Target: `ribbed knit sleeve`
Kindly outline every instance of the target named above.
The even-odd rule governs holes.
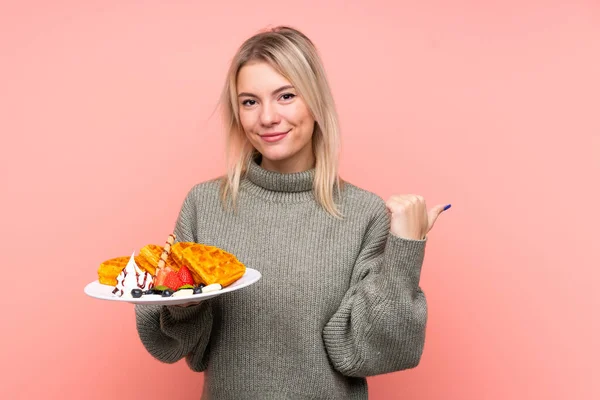
[[[173,363],[185,357],[188,364],[192,370],[200,372],[206,368],[207,360],[205,353],[209,341],[213,319],[210,299],[189,307],[140,305],[135,306],[137,330],[141,341],[149,353],[157,359],[166,363]],[[194,188],[188,194],[184,202],[178,217],[174,231],[177,242],[197,242],[196,231],[196,205],[198,201]]]
[[[351,286],[337,311],[324,327],[323,338],[328,355],[335,369],[347,376],[364,377],[412,368],[418,365],[423,350],[427,317],[427,306],[425,296],[419,286],[420,274],[424,256],[425,240],[409,240],[394,236],[389,231],[389,218],[382,201],[376,215],[368,228],[352,274]]]

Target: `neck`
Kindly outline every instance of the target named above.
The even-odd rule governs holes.
[[[314,199],[312,192],[314,179],[314,169],[310,169],[305,171],[294,173],[281,173],[264,169],[259,164],[260,160],[254,158],[249,165],[246,174],[246,178],[242,182],[242,186],[253,193],[268,199],[279,202],[289,201],[296,202]]]

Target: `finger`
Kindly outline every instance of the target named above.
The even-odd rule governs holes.
[[[386,206],[390,212],[397,210],[400,208],[405,207],[406,202],[404,199],[396,197],[392,197],[386,202]]]
[[[449,204],[441,204],[431,208],[428,213],[428,232],[432,229],[437,219],[441,213],[451,207],[451,205]]]

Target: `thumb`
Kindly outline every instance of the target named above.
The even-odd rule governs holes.
[[[449,204],[441,204],[431,208],[428,212],[428,227],[427,231],[429,232],[433,227],[437,219],[442,212],[450,208],[452,206]]]

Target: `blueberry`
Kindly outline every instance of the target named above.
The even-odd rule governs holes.
[[[142,293],[145,295],[150,295],[155,294],[155,290],[151,289],[147,290]]]
[[[141,289],[135,289],[135,288],[131,290],[131,294],[133,298],[139,298],[141,297],[143,293]]]
[[[173,295],[173,291],[171,289],[167,289],[162,292],[162,297],[169,297]]]
[[[201,286],[194,287],[193,292],[193,294],[200,294],[202,293],[202,289],[203,285],[199,285]]]

